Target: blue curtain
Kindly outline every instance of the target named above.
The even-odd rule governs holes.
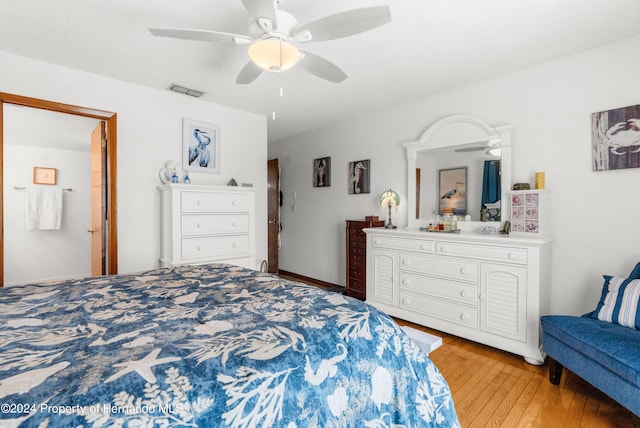
[[[500,208],[487,207],[487,204],[491,204],[501,200],[501,184],[500,173],[501,167],[500,160],[486,160],[484,163],[483,184],[482,197],[482,213],[481,217],[483,221],[500,221]]]

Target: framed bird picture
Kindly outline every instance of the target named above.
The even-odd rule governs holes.
[[[459,168],[443,169],[439,171],[439,211],[440,215],[448,214],[462,216],[466,215],[467,211],[467,167],[461,167]]]
[[[219,147],[220,143],[220,127],[219,125],[183,118],[183,169],[185,172],[196,172],[219,173],[220,169]]]

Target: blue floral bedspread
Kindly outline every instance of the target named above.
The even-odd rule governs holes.
[[[0,289],[0,426],[57,427],[69,426],[116,427],[269,427],[420,427],[427,426],[460,427],[448,385],[431,360],[407,337],[389,317],[360,301],[270,275],[229,265],[213,264],[154,270],[136,274],[89,278],[63,282],[17,286]]]

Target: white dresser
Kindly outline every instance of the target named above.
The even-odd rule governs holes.
[[[543,364],[544,358],[541,351],[539,319],[548,310],[548,272],[550,240],[539,237],[522,237],[478,234],[473,232],[451,233],[433,233],[411,230],[367,229],[367,303],[393,316],[520,355],[531,364]]]
[[[183,184],[166,184],[159,187],[161,198],[161,241],[160,262],[162,267],[171,267],[186,264],[199,264],[211,262],[221,262],[234,264],[254,269],[256,268],[255,242],[255,194],[253,189],[236,187]]]

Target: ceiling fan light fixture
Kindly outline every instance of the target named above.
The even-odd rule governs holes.
[[[300,58],[300,52],[296,47],[289,43],[278,38],[271,38],[258,41],[254,43],[249,47],[248,52],[250,58],[257,66],[266,71],[273,72],[278,72],[285,71],[291,68],[297,63]]]

